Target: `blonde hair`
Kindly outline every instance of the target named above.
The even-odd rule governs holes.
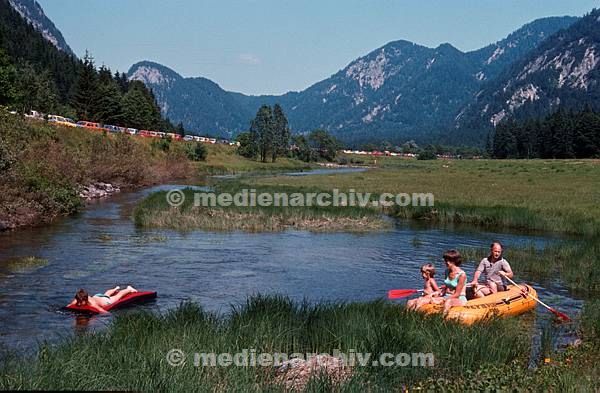
[[[431,278],[433,278],[435,274],[435,267],[430,263],[428,263],[421,266],[421,272],[424,273],[429,274],[427,275]]]

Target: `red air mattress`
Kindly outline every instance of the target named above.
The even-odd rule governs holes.
[[[157,292],[153,291],[140,291],[132,293],[125,296],[118,301],[107,306],[105,308],[106,311],[110,311],[117,308],[123,307],[132,303],[142,302],[153,299],[157,297]],[[86,313],[98,314],[98,311],[94,308],[88,305],[84,306],[71,305],[64,308],[71,311]]]

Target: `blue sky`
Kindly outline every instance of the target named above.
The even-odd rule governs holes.
[[[540,17],[562,15],[582,15],[600,5],[599,0],[470,0],[422,0],[418,1],[388,0],[239,0],[235,1],[177,0],[38,0],[48,16],[62,32],[72,49],[80,56],[89,48],[98,65],[105,64],[114,70],[127,71],[131,65],[140,60],[152,60],[170,67],[184,76],[201,76],[211,79],[226,89],[251,94],[279,94],[292,90],[301,90],[333,74],[355,59],[391,41],[403,39],[431,47],[447,42],[462,50],[473,50],[501,39],[524,24]]]

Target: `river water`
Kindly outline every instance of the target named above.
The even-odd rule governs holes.
[[[96,294],[116,285],[125,286],[129,284],[143,290],[157,290],[159,296],[155,301],[135,308],[162,312],[178,306],[182,301],[191,300],[212,311],[226,313],[232,305],[240,304],[251,294],[284,294],[295,300],[355,302],[384,298],[389,288],[419,288],[423,285],[418,271],[421,264],[432,261],[443,275],[441,256],[445,249],[467,247],[486,247],[493,240],[499,240],[510,247],[526,244],[542,245],[556,239],[522,234],[485,232],[472,228],[455,228],[425,227],[398,221],[390,231],[364,234],[334,233],[315,233],[293,230],[276,233],[218,233],[199,231],[184,233],[168,230],[150,230],[135,228],[130,214],[137,202],[152,192],[185,187],[176,185],[162,185],[130,193],[124,193],[90,205],[80,214],[62,220],[50,226],[0,234],[0,261],[23,256],[35,256],[49,260],[45,266],[10,272],[0,263],[0,346],[11,350],[31,352],[43,341],[55,342],[80,330],[100,329],[111,321],[111,315],[82,319],[61,311],[61,307],[69,302],[78,288],[83,287]],[[573,314],[581,309],[582,301],[571,297],[559,281],[542,286],[533,282],[541,297],[552,298],[553,304]],[[549,313],[538,306],[535,316],[537,327],[549,323]],[[462,266],[471,278],[475,263],[467,263]],[[113,312],[131,312],[132,308]]]

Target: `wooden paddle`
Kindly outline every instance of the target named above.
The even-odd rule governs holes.
[[[535,300],[550,311],[559,318],[564,321],[571,321],[571,318],[569,317],[565,314],[547,305],[543,302],[529,293],[527,291],[527,295],[531,298]],[[514,281],[505,275],[502,276],[505,278],[511,283],[516,286],[519,286]]]

